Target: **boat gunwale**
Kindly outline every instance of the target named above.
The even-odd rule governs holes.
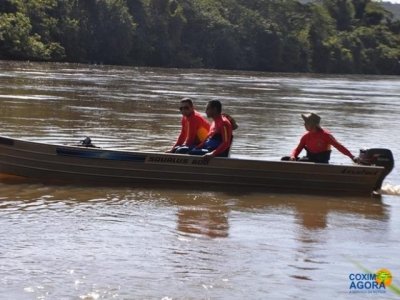
[[[103,152],[124,154],[139,155],[146,157],[150,155],[181,158],[186,157],[194,159],[196,158],[200,159],[203,157],[193,155],[157,152],[143,151],[131,151],[121,150],[117,148],[106,148],[84,147],[76,145],[53,144],[31,141],[0,136],[0,138],[5,138],[9,140],[23,144],[37,145],[39,148],[44,146],[50,148],[63,148],[91,152]],[[253,163],[264,163],[280,165],[291,165],[304,166],[312,168],[317,166],[329,168],[336,167],[347,167],[352,168],[384,170],[384,167],[380,166],[370,165],[337,164],[314,163],[297,161],[283,161],[265,160],[250,158],[219,157],[214,157],[213,159],[224,161],[240,162],[244,163],[248,162]],[[38,151],[24,150],[23,147],[16,147],[21,151],[44,155],[53,155],[51,154]],[[230,168],[225,166],[207,165],[208,167],[219,168],[223,168],[235,170],[235,168]],[[9,145],[0,143],[0,147],[15,148],[15,144]],[[110,160],[106,158],[94,157],[86,157],[84,159],[89,159]],[[72,155],[62,155],[64,156],[75,157]],[[83,160],[82,156],[78,158]]]

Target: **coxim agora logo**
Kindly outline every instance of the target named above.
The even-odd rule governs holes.
[[[349,293],[386,293],[386,288],[390,286],[392,282],[392,276],[391,272],[387,269],[381,269],[374,273],[351,273],[349,276],[350,285],[349,286]]]

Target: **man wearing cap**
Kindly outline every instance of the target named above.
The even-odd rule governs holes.
[[[301,114],[304,121],[304,125],[307,131],[302,137],[297,147],[292,151],[291,156],[282,158],[282,160],[289,160],[296,161],[294,160],[322,163],[328,163],[330,158],[331,150],[331,146],[333,146],[342,153],[356,162],[357,158],[344,146],[335,139],[330,132],[320,127],[320,122],[321,118],[315,113]],[[306,157],[299,159],[298,156],[303,149],[306,149]]]
[[[207,137],[210,125],[206,118],[201,115],[200,113],[195,110],[192,100],[188,98],[183,98],[180,103],[179,109],[182,113],[181,126],[181,132],[177,140],[172,149],[166,152],[175,153],[186,153],[196,146],[203,142]]]

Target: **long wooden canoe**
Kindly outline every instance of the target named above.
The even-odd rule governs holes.
[[[227,158],[214,158],[207,162],[202,157],[186,155],[128,151],[39,143],[4,137],[0,137],[0,173],[24,177],[43,182],[50,182],[76,184],[123,185],[133,187],[137,187],[145,185],[156,186],[166,186],[171,188],[188,187],[214,188],[265,191],[271,191],[336,194],[369,194],[375,190],[378,183],[385,174],[383,167],[373,166],[324,164]]]

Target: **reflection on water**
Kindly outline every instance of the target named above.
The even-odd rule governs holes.
[[[51,299],[63,296],[96,294],[107,299],[114,297],[155,298],[169,297],[173,298],[222,297],[240,297],[255,290],[260,297],[284,281],[291,287],[284,291],[277,289],[273,296],[288,299],[299,293],[306,295],[302,281],[310,281],[314,287],[325,287],[317,278],[325,277],[337,286],[328,293],[334,296],[337,290],[347,292],[346,271],[358,272],[343,256],[355,257],[373,266],[390,263],[391,268],[397,267],[396,262],[384,259],[382,255],[395,256],[395,249],[388,240],[398,243],[396,229],[391,228],[391,207],[376,199],[364,198],[326,198],[290,195],[258,194],[238,195],[222,193],[194,191],[155,191],[135,189],[110,189],[50,186],[22,184],[18,185],[2,185],[3,196],[0,203],[2,248],[14,251],[0,251],[0,258],[3,263],[1,289],[17,299],[24,295],[39,297],[49,294]],[[380,256],[375,256],[376,248],[385,245]]]
[[[177,229],[179,232],[191,234],[196,234],[205,235],[212,238],[223,237],[227,237],[229,232],[229,226],[227,212],[228,214],[226,207],[223,206],[219,207],[207,207],[207,208],[195,206],[196,207],[183,208],[179,210],[177,214],[178,220],[177,219],[178,224]]]
[[[386,194],[380,199],[325,196],[220,192],[193,190],[122,188],[41,185],[17,178],[1,178],[0,189],[0,299],[182,299],[307,299],[313,294],[318,298],[348,298],[348,273],[363,272],[350,261],[355,260],[372,269],[389,268],[394,274],[395,282],[400,273],[400,266],[397,259],[400,230],[400,204],[398,195],[393,197],[400,182],[399,168],[396,167],[385,183]],[[97,145],[107,148],[124,148],[138,150],[164,151],[170,147],[179,131],[178,99],[184,96],[192,97],[201,111],[209,99],[221,99],[227,112],[233,114],[240,125],[232,151],[232,156],[277,159],[295,146],[304,129],[299,114],[311,110],[321,113],[324,125],[355,153],[362,146],[391,148],[395,157],[400,157],[400,145],[392,135],[400,130],[398,96],[400,92],[400,80],[396,77],[298,75],[194,70],[174,70],[57,64],[20,63],[0,62],[0,123],[3,135],[53,143],[75,143],[89,134]],[[339,164],[349,160],[335,151],[331,159]],[[351,295],[351,299],[362,299],[365,295]],[[389,292],[383,296],[389,299],[395,297]]]

